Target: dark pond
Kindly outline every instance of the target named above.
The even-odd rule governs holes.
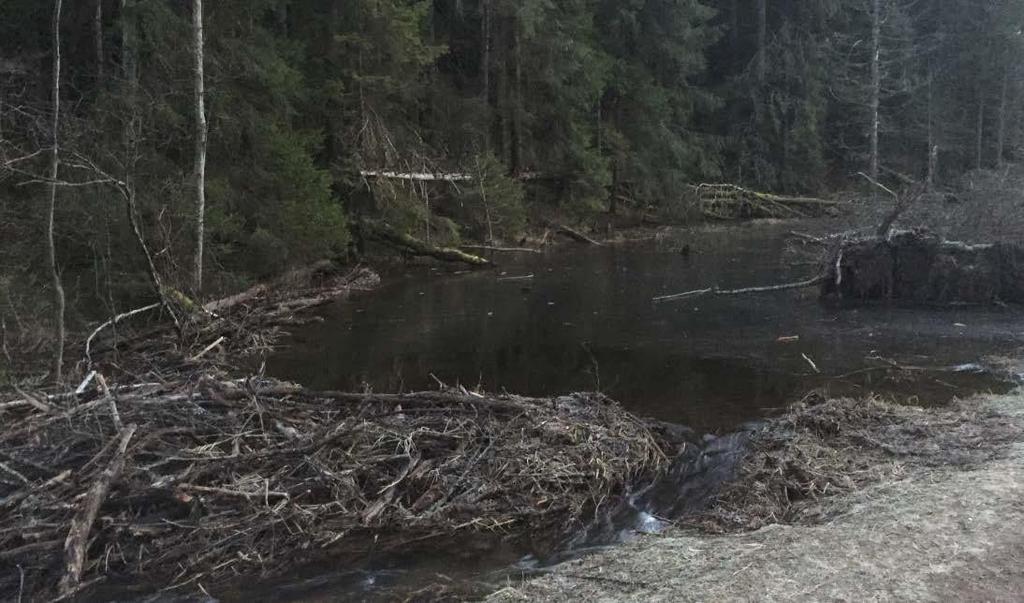
[[[690,426],[700,431],[725,431],[777,409],[813,387],[829,387],[834,394],[875,392],[899,397],[920,396],[925,404],[995,386],[991,378],[972,370],[988,355],[1012,350],[1024,344],[1024,318],[1019,310],[969,308],[928,310],[881,307],[845,309],[821,305],[814,290],[730,297],[703,297],[682,303],[655,305],[652,297],[716,285],[727,288],[801,280],[816,273],[815,250],[797,251],[786,235],[791,229],[831,231],[829,224],[758,224],[673,231],[648,242],[599,248],[571,247],[543,255],[500,255],[500,270],[440,276],[420,268],[387,278],[380,290],[329,306],[322,323],[297,329],[281,350],[267,361],[267,373],[317,388],[404,391],[437,388],[437,382],[536,396],[600,389],[637,413]],[[947,368],[907,382],[905,373],[895,380],[892,371],[870,370],[885,364],[869,357],[880,357],[919,367]],[[679,253],[688,244],[690,255]]]

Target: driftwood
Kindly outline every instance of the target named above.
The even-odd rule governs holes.
[[[815,287],[825,281],[825,275],[819,275],[813,278],[798,282],[775,285],[754,287],[730,290],[724,290],[717,287],[695,290],[683,293],[652,298],[654,303],[668,303],[706,295],[729,296],[774,292]]]
[[[428,244],[406,233],[401,233],[386,225],[364,222],[362,226],[364,232],[370,237],[410,255],[431,257],[447,262],[465,263],[472,266],[481,267],[491,266],[492,262],[486,259],[454,248],[440,247]]]

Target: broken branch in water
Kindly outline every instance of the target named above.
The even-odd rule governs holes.
[[[724,290],[717,287],[695,290],[678,294],[656,297],[651,300],[655,303],[667,303],[707,295],[716,295],[725,296],[762,293],[807,288],[821,284],[825,279],[825,275],[819,275],[813,278],[803,281],[778,285],[754,287],[731,290]]]

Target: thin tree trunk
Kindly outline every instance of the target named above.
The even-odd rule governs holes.
[[[123,69],[128,91],[128,108],[129,116],[125,123],[124,140],[126,157],[125,164],[125,186],[122,192],[125,201],[127,218],[137,243],[146,262],[146,268],[152,285],[160,301],[180,330],[181,324],[176,312],[167,298],[167,292],[159,275],[154,259],[147,246],[139,218],[137,205],[136,166],[139,154],[138,143],[141,132],[141,119],[138,96],[139,80],[138,58],[134,44],[136,34],[134,18],[129,12],[126,0],[121,0],[122,53]]]
[[[511,157],[510,167],[513,174],[517,174],[521,171],[523,162],[522,153],[522,105],[523,101],[522,92],[522,67],[521,44],[518,21],[513,26],[514,59],[515,63],[514,84],[514,94],[512,110]]]
[[[929,64],[927,91],[927,162],[926,191],[931,192],[934,186],[936,173],[938,148],[935,143],[934,122],[933,67]]]
[[[757,78],[759,83],[763,84],[766,80],[767,68],[767,51],[766,47],[767,41],[767,0],[758,0],[757,6],[758,14],[757,49],[758,47],[757,66]]]
[[[1010,67],[1008,63],[1004,68],[1000,94],[1000,101],[998,117],[998,126],[996,146],[996,166],[1001,169],[1004,164],[1005,145],[1006,139],[1007,116],[1009,77]]]
[[[879,145],[881,76],[881,0],[873,0],[872,9],[872,33],[871,70],[871,82],[869,106],[871,115],[870,138],[870,160],[869,173],[873,180],[877,180],[879,173]]]
[[[49,169],[49,199],[47,223],[47,242],[48,260],[54,292],[56,333],[53,363],[53,377],[56,382],[62,381],[63,357],[65,338],[65,297],[56,257],[54,223],[57,188],[56,182],[59,174],[59,147],[61,55],[60,48],[60,32],[62,0],[55,0],[52,24],[53,61],[52,70],[52,145]]]
[[[739,4],[738,0],[731,0],[731,8],[730,12],[731,20],[730,35],[733,53],[735,58],[738,58],[740,46],[739,8]]]
[[[490,67],[491,63],[490,54],[490,28],[490,13],[489,0],[481,0],[481,63],[480,67],[482,79],[482,85],[481,94],[485,110],[485,114],[489,116],[490,92]],[[488,118],[487,125],[484,129],[485,143],[485,147],[489,147],[490,118]]]
[[[193,26],[195,70],[194,74],[195,102],[195,167],[194,171],[195,185],[196,222],[194,259],[193,292],[197,295],[201,292],[203,281],[204,242],[205,232],[205,180],[207,145],[207,124],[205,112],[203,8],[202,0],[193,0]]]
[[[103,0],[95,0],[95,8],[93,22],[93,32],[97,79],[102,81],[104,76],[105,61],[104,50],[103,27]]]
[[[984,131],[985,106],[984,99],[983,88],[979,82],[977,93],[977,109],[976,132],[976,169],[982,169],[983,165]]]

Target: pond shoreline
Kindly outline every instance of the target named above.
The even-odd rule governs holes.
[[[748,458],[737,485],[747,492],[727,491],[706,516],[677,529],[555,567],[546,576],[497,591],[489,601],[796,600],[1015,600],[1024,586],[1021,547],[1024,542],[1024,507],[1019,503],[1024,490],[1024,389],[1005,395],[977,395],[948,409],[909,409],[895,414],[873,401],[828,402],[833,410],[867,404],[873,410],[846,424],[811,423],[818,434],[809,440],[803,427],[792,430],[799,408],[776,422],[781,440]],[[796,497],[791,501],[773,491],[784,474],[792,481],[783,493]],[[743,472],[760,478],[744,484]]]
[[[258,442],[245,440],[250,436],[244,435],[256,421],[262,426],[263,440],[273,440],[275,446],[285,452],[301,454],[305,449],[300,446],[304,437],[311,437],[317,434],[323,435],[318,429],[321,424],[335,425],[339,419],[344,423],[348,420],[344,413],[329,420],[315,417],[314,402],[330,404],[354,405],[346,411],[352,416],[362,416],[366,425],[372,425],[376,420],[387,433],[400,433],[405,423],[391,424],[395,417],[403,419],[410,413],[409,406],[422,406],[428,414],[441,408],[430,409],[432,396],[444,396],[436,393],[401,396],[392,396],[369,394],[347,394],[327,391],[331,388],[307,389],[271,379],[264,379],[261,367],[254,376],[253,367],[247,365],[243,358],[254,353],[261,355],[270,350],[279,339],[281,330],[312,323],[318,323],[325,320],[314,310],[357,291],[370,291],[380,285],[380,278],[370,270],[358,269],[345,273],[336,267],[325,263],[294,274],[269,286],[258,287],[233,297],[208,305],[207,310],[212,313],[212,320],[193,332],[186,338],[182,338],[166,325],[142,332],[135,339],[122,333],[121,338],[107,347],[101,345],[96,348],[93,367],[109,379],[109,383],[102,379],[85,379],[78,395],[63,391],[48,398],[38,393],[33,397],[21,395],[10,398],[5,397],[0,405],[0,414],[4,414],[5,423],[9,427],[0,434],[0,439],[10,439],[11,433],[17,435],[18,429],[39,434],[45,434],[59,427],[58,423],[47,419],[62,413],[77,416],[81,412],[90,417],[89,427],[104,426],[89,441],[89,453],[84,456],[80,452],[78,460],[68,460],[72,478],[66,483],[62,481],[47,485],[44,474],[30,464],[24,465],[26,459],[40,467],[44,463],[33,460],[35,456],[21,454],[31,452],[38,443],[21,442],[26,445],[19,449],[21,472],[28,474],[28,482],[34,487],[68,490],[59,496],[74,494],[74,488],[84,487],[88,480],[81,481],[86,474],[79,475],[78,461],[92,459],[86,466],[93,471],[102,468],[105,464],[118,462],[118,456],[110,457],[110,450],[117,448],[111,444],[120,437],[127,443],[127,468],[123,469],[126,476],[136,471],[134,475],[143,481],[155,479],[161,484],[157,490],[166,490],[159,498],[164,504],[173,499],[183,503],[194,515],[196,507],[201,510],[211,504],[222,511],[257,502],[262,498],[265,508],[274,510],[283,502],[303,497],[301,493],[292,492],[293,486],[297,488],[300,484],[291,483],[286,479],[279,483],[266,481],[260,494],[255,489],[259,484],[233,471],[226,473],[199,471],[205,481],[193,479],[175,481],[182,487],[175,489],[155,478],[141,476],[133,465],[132,455],[137,453],[135,442],[141,441],[152,449],[153,436],[147,437],[147,432],[163,433],[164,427],[147,425],[144,413],[140,409],[149,405],[167,409],[171,418],[178,412],[179,418],[190,417],[190,409],[198,408],[197,412],[209,413],[210,420],[221,421],[221,431],[237,433],[234,440],[237,448],[240,437],[247,442],[244,447],[253,458],[263,462],[266,455],[259,450]],[[879,421],[888,420],[897,425],[901,425],[912,434],[923,426],[917,419],[928,417],[925,421],[934,421],[935,417],[944,416],[943,420],[970,429],[977,428],[979,433],[990,435],[984,443],[993,444],[991,450],[999,449],[1005,443],[1000,439],[1006,435],[997,429],[985,430],[994,426],[987,422],[989,418],[968,414],[956,420],[940,414],[949,411],[941,409],[920,411],[924,414],[905,414],[900,408],[880,402],[870,401],[854,402],[847,404],[821,398],[814,400],[815,404],[809,404],[811,398],[806,398],[802,404],[778,417],[767,420],[752,432],[753,444],[750,449],[754,451],[739,468],[738,477],[725,485],[724,491],[719,497],[716,488],[723,482],[717,478],[708,490],[700,493],[704,497],[717,498],[719,502],[710,511],[694,515],[689,508],[682,522],[687,525],[696,526],[703,532],[731,533],[763,526],[766,521],[773,518],[785,517],[786,521],[800,523],[805,517],[816,516],[820,494],[832,494],[842,490],[847,495],[874,486],[875,482],[868,480],[851,480],[848,464],[861,462],[879,464],[879,450],[889,455],[892,451],[876,445],[875,456],[860,457],[847,455],[851,443],[860,440],[850,440],[846,430],[863,430],[873,442],[879,441],[879,433],[871,430],[880,428]],[[701,443],[691,431],[683,439],[667,437],[663,435],[651,436],[651,432],[657,432],[650,422],[643,423],[637,416],[646,416],[644,412],[617,409],[617,405],[610,403],[615,408],[607,413],[603,410],[593,417],[594,408],[604,408],[606,398],[598,395],[581,395],[582,404],[568,404],[564,398],[538,396],[541,400],[535,400],[514,396],[489,396],[478,391],[470,391],[457,385],[452,391],[460,403],[472,409],[477,405],[519,405],[516,412],[524,416],[532,412],[529,408],[536,407],[540,414],[549,417],[541,422],[550,425],[560,425],[559,421],[569,424],[574,420],[583,417],[576,429],[568,429],[553,435],[542,430],[536,434],[534,440],[541,441],[550,434],[560,446],[566,443],[565,437],[569,437],[568,444],[584,446],[581,450],[589,450],[603,460],[596,469],[595,479],[602,480],[601,487],[596,490],[584,488],[577,490],[573,501],[562,501],[558,503],[571,507],[568,513],[553,514],[556,523],[565,519],[567,525],[573,525],[578,530],[583,528],[594,508],[601,506],[601,500],[626,494],[630,486],[642,485],[638,481],[651,480],[653,474],[673,470],[667,462],[672,458],[684,458],[696,463],[698,469],[706,452],[715,449],[715,439],[706,439]],[[447,486],[450,491],[462,488],[466,476],[480,463],[461,464],[455,463],[452,470],[445,473],[438,467],[421,466],[422,459],[408,450],[397,455],[392,451],[378,450],[373,443],[368,449],[376,455],[394,462],[381,472],[378,479],[369,485],[364,495],[355,497],[365,508],[353,515],[374,520],[383,514],[402,509],[402,505],[395,506],[395,500],[379,499],[380,488],[393,489],[398,484],[409,485],[410,480],[422,479],[431,471],[456,480]],[[597,448],[585,449],[590,437],[586,433],[608,431],[617,433],[622,430],[618,426],[631,426],[633,435],[641,434],[641,440],[647,438],[648,444],[658,442],[645,448],[641,446],[639,450],[623,452],[606,444],[590,443]],[[178,442],[172,437],[165,442],[167,448],[160,451],[157,456],[169,454],[173,457],[187,457],[195,462],[200,456],[210,454],[209,446],[220,447],[228,445],[228,441],[218,437],[216,433],[209,433],[211,439],[198,442],[189,440]],[[97,520],[94,544],[102,540],[97,534],[104,534],[102,542],[114,543],[114,549],[107,548],[108,552],[121,547],[123,543],[111,538],[111,534],[120,533],[122,538],[125,530],[132,531],[132,522],[125,523],[124,519],[108,509]],[[272,562],[261,554],[254,557],[260,561],[254,564],[253,557],[242,555],[240,568],[244,565],[247,569],[241,569],[242,575],[256,577],[269,577],[288,570],[294,563],[278,564],[279,559]],[[141,500],[149,500],[149,504],[154,504],[152,497],[159,493],[151,488],[140,493],[131,489],[140,484],[117,486],[116,482],[110,494],[112,498],[127,496],[128,503],[115,501],[114,508],[120,512],[134,509],[132,501],[142,496]],[[356,553],[356,558],[371,557],[376,553],[385,553],[388,547],[385,540],[380,543],[375,539],[369,539],[367,535],[375,529],[379,531],[381,527],[365,526],[359,527],[357,522],[345,529],[363,530],[357,540],[361,539],[362,545],[373,543]],[[46,546],[38,552],[33,543],[21,544],[15,543],[14,551],[31,544],[24,552],[33,555],[39,554],[48,559],[52,552],[59,557],[60,550],[54,548],[61,530],[67,531],[63,523],[59,523],[57,533],[43,535],[54,536],[43,542]],[[934,448],[940,452],[960,450],[965,443],[956,439],[948,441],[933,438],[916,442]],[[207,587],[217,584],[218,579],[210,575],[210,570],[204,570],[201,563],[194,568],[194,573],[185,575],[184,579],[192,578],[197,583]],[[674,486],[687,487],[682,479],[676,483],[668,482],[669,490],[658,493],[661,499],[676,502],[687,498],[692,493],[675,492],[670,489]],[[482,525],[487,532],[486,522],[487,512],[464,517],[459,521],[452,520],[449,525],[470,526],[472,530],[474,525]],[[85,565],[82,569],[93,578],[103,578],[103,574],[96,574],[98,562],[92,557],[97,551],[90,552],[87,546]],[[415,496],[410,494],[404,506],[409,509],[420,503],[423,496],[427,496],[426,509],[431,507],[429,488],[423,492],[417,491]],[[214,464],[225,462],[230,464],[233,457],[243,453],[220,448],[213,460]],[[594,466],[588,467],[583,454],[575,466],[578,471],[570,474],[585,477]],[[41,578],[37,575],[34,579],[44,581],[29,583],[34,592],[52,587],[47,578]],[[6,502],[17,502],[26,498],[17,489],[0,493],[7,495]],[[820,479],[807,477],[817,472],[821,474],[824,460],[836,464],[829,468],[833,471]],[[125,434],[121,414],[143,431]],[[48,457],[46,464],[52,464],[61,458],[58,448],[53,448],[42,455]],[[559,540],[566,536],[566,530],[553,530],[550,534],[546,533],[540,537]],[[504,520],[495,523],[499,537],[504,538],[511,537],[504,524],[500,525]],[[477,458],[461,449],[453,449],[448,458],[456,459],[466,456]],[[215,563],[211,562],[211,567],[219,565],[219,561],[226,561],[231,555],[218,557],[215,551],[207,551]],[[445,431],[447,427],[439,429],[437,423],[425,424],[429,432]],[[424,529],[425,534],[430,538],[438,537],[437,532],[444,530],[439,529]],[[493,445],[488,445],[480,454],[478,461],[492,451]],[[539,497],[548,505],[558,497],[553,495]],[[798,442],[791,435],[796,431],[807,436]],[[387,537],[399,545],[403,542],[400,534],[396,539],[390,533]],[[154,537],[144,529],[139,533],[143,539]],[[451,493],[444,495],[445,488],[440,489],[442,501],[452,497]],[[62,441],[63,435],[58,434],[51,438],[55,443]],[[800,501],[792,505],[793,493],[799,494]],[[271,474],[280,469],[286,474],[282,466],[273,465]],[[618,468],[608,474],[608,467],[619,463]],[[774,346],[791,346],[794,344],[774,342]],[[688,457],[679,453],[689,445]],[[488,441],[494,441],[500,431],[495,431]],[[662,229],[658,229],[647,238],[655,238]],[[552,544],[560,547],[561,543],[549,543],[545,546],[551,551]],[[178,467],[187,475],[193,469]],[[605,554],[615,557],[619,548]],[[916,441],[911,436],[904,444],[912,444]],[[521,483],[508,491],[522,490]],[[537,588],[546,583],[546,577],[537,583]],[[338,466],[331,470],[335,474],[344,468]],[[100,503],[101,511],[107,503],[105,497]],[[74,509],[76,504],[65,505],[65,510]],[[295,405],[300,408],[298,414],[292,415]],[[142,384],[144,389],[136,391],[131,389]],[[186,589],[192,588],[193,582],[185,582]],[[542,446],[541,449],[555,450],[560,448]],[[271,415],[274,419],[268,424],[264,420]],[[506,442],[506,448],[514,447],[515,443]],[[531,512],[536,510],[534,503],[529,503]],[[210,499],[210,503],[202,503],[203,497]],[[651,506],[639,510],[658,510]],[[146,514],[152,515],[154,509],[150,507]],[[187,405],[179,408],[175,405],[183,402]],[[547,459],[559,467],[556,459]],[[301,555],[297,555],[291,562],[298,561]],[[559,487],[553,487],[550,492],[557,492]],[[479,414],[478,408],[469,414]],[[145,454],[157,454],[153,449]],[[188,540],[176,540],[178,545]],[[632,548],[626,548],[622,554],[626,554]],[[338,487],[345,484],[331,482]],[[23,565],[30,568],[30,560]],[[76,432],[78,438],[85,432]],[[260,551],[259,547],[253,547],[253,551]],[[114,594],[127,591],[114,590]],[[604,420],[608,417],[613,417],[610,422]],[[347,429],[352,430],[354,425],[348,425]],[[630,436],[625,439],[631,441],[635,438]],[[778,476],[779,480],[765,475]],[[210,476],[220,476],[209,481]],[[456,433],[456,440],[463,436]],[[79,520],[69,517],[66,521]],[[122,425],[119,437],[118,425]],[[180,582],[183,578],[179,576],[176,582]],[[438,544],[439,549],[447,545]],[[168,423],[175,424],[176,418]],[[576,442],[581,433],[583,438]],[[441,588],[441,594],[448,592]],[[273,513],[280,515],[279,509]],[[484,520],[484,524],[474,523]],[[443,538],[435,542],[443,543]],[[122,411],[116,410],[119,404]],[[823,425],[828,428],[822,432]],[[319,441],[314,437],[312,443]],[[801,445],[795,447],[794,441]],[[138,444],[140,450],[145,446]],[[577,478],[569,476],[570,481]],[[550,411],[549,406],[557,410]],[[396,446],[402,443],[396,440]],[[770,469],[765,473],[764,467]],[[571,242],[566,245],[577,245]],[[496,388],[490,391],[501,391]],[[945,458],[940,455],[934,458]],[[894,370],[902,370],[901,366]],[[967,409],[959,409],[966,413]],[[256,440],[260,439],[256,432]],[[724,442],[726,438],[718,438]],[[166,476],[175,479],[173,475]],[[108,496],[105,491],[102,496]],[[534,588],[528,585],[524,588]],[[32,516],[27,512],[26,517]]]

